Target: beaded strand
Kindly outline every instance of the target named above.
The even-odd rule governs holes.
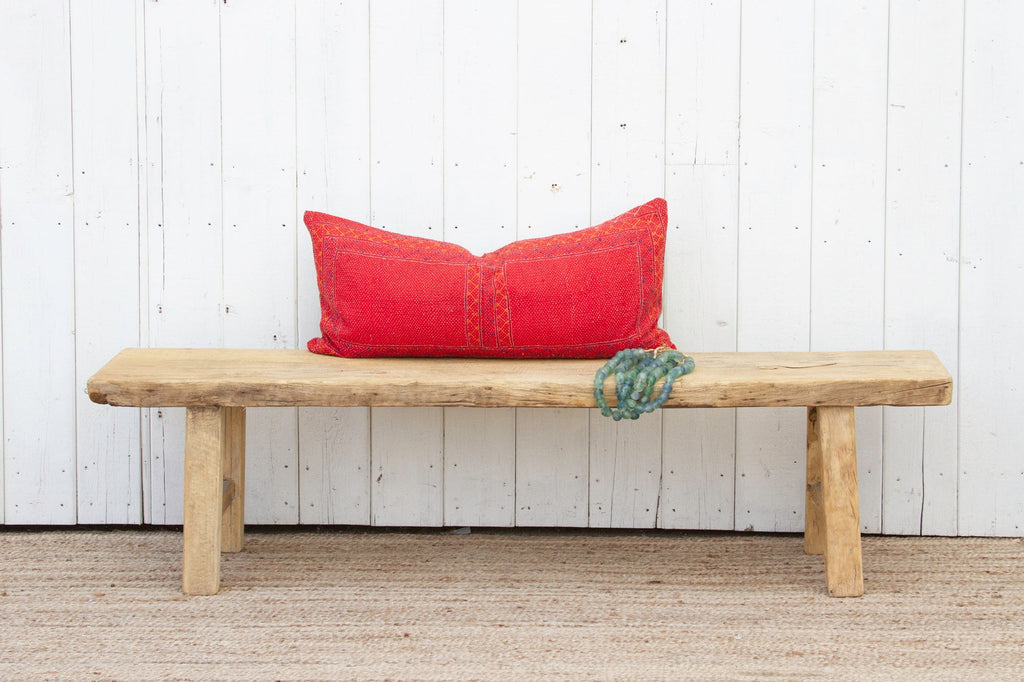
[[[620,351],[596,373],[594,383],[594,398],[603,415],[617,421],[624,418],[638,419],[641,414],[650,413],[662,406],[670,395],[674,381],[693,370],[695,365],[693,358],[671,348],[661,348],[649,351],[642,349],[627,349]],[[614,377],[618,404],[617,408],[610,408],[607,404],[604,393],[604,385],[609,376]],[[655,396],[656,383],[664,379],[659,393]]]

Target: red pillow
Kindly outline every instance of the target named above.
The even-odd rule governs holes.
[[[597,226],[549,237],[518,241],[480,257],[455,244],[397,234],[321,213],[307,212],[304,219],[311,235],[321,301],[321,337],[308,341],[311,352],[348,357],[397,356],[520,357],[604,358],[624,348],[672,346],[668,334],[656,326],[660,314],[667,214],[664,199],[656,199]]]

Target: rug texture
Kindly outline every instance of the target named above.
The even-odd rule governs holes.
[[[1024,680],[1024,542],[1019,539],[864,538],[866,595],[853,600],[826,597],[821,557],[803,555],[801,537],[787,535],[554,532],[390,532],[335,530],[247,531],[245,551],[224,556],[220,595],[188,598],[180,590],[182,535],[171,530],[0,531],[0,679],[436,680],[835,680]]]

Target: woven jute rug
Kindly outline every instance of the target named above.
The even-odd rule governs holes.
[[[799,536],[739,534],[533,532],[389,532],[306,530],[248,532],[245,552],[224,556],[222,592],[211,597],[186,597],[180,592],[181,534],[170,530],[64,531],[0,531],[0,679],[445,680],[682,680],[687,679],[1022,680],[1024,675],[1024,544],[1020,539],[864,538],[866,595],[858,599],[830,599],[825,595],[821,557],[804,556]]]

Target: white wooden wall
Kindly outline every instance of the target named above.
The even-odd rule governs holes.
[[[0,522],[8,524],[176,524],[182,519],[183,412],[93,406],[83,391],[86,379],[122,346],[302,347],[318,331],[318,300],[303,210],[324,210],[404,233],[455,241],[480,254],[510,241],[589,226],[658,195],[671,207],[663,321],[678,345],[689,351],[932,348],[952,371],[957,389],[953,407],[861,410],[857,416],[864,531],[904,534],[1021,535],[1024,524],[1024,316],[1017,310],[1024,285],[1024,3],[992,0],[639,0],[351,0],[0,0],[0,358],[2,373]],[[803,527],[803,410],[676,410],[619,426],[588,410],[432,409],[270,409],[249,411],[247,523],[645,527],[797,531]]]

